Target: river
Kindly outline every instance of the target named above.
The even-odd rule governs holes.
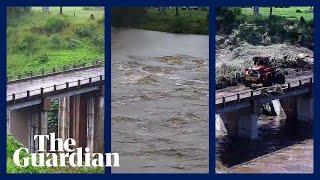
[[[122,172],[137,173],[208,173],[209,146],[208,121],[208,71],[209,37],[201,35],[184,35],[133,29],[118,29],[112,28],[112,35],[112,143],[112,151],[120,154],[120,167],[111,169],[113,173]]]
[[[216,139],[216,154],[219,161],[225,166],[229,168],[261,156],[269,154],[296,144],[302,143],[312,139],[312,127],[310,124],[300,123],[295,119],[287,119],[282,116],[260,116],[258,122],[258,130],[259,136],[258,140],[254,141],[226,136],[221,136]],[[281,166],[288,168],[278,169],[274,172],[268,171],[273,168],[255,169],[256,172],[271,173],[289,173],[304,173],[309,171],[313,166],[312,155],[312,151],[308,152],[310,159],[305,161],[299,158],[296,153],[301,153],[301,151],[294,150],[289,154],[285,154],[277,153],[277,158],[282,162]],[[273,167],[273,164],[276,168],[276,164],[281,162],[273,162],[272,158],[265,158],[264,160],[265,166]],[[247,169],[238,168],[236,173],[245,173]],[[313,143],[307,143],[306,146],[313,146]],[[260,163],[260,165],[252,168],[264,167]],[[304,147],[307,149],[314,149],[311,147]],[[292,165],[293,161],[296,163],[294,167]],[[307,169],[304,167],[311,167]]]

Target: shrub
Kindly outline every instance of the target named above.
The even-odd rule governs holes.
[[[21,42],[17,44],[16,48],[20,51],[24,51],[25,53],[29,55],[29,54],[33,54],[37,49],[35,45],[36,45],[37,37],[31,34],[29,34],[25,36]]]
[[[91,40],[92,38],[92,42],[95,46],[96,44],[96,47],[102,50],[104,50],[104,37],[101,35],[97,34],[93,36],[92,36]]]
[[[93,25],[91,24],[81,24],[83,25],[78,25],[80,26],[76,27],[76,31],[75,31],[78,36],[82,38],[87,37],[89,37],[93,35],[95,31]]]
[[[52,16],[47,19],[45,23],[44,28],[47,31],[45,32],[52,33],[57,33],[62,31],[67,27],[69,26],[70,22],[63,16],[57,15],[59,16]]]
[[[51,36],[49,40],[49,47],[57,49],[63,48],[64,47],[64,43],[63,40],[59,35],[55,34]]]
[[[78,40],[75,38],[67,38],[66,40],[67,44],[67,48],[69,49],[73,49],[77,48],[80,43],[79,40]]]
[[[187,20],[182,17],[178,17],[171,23],[173,24],[171,24],[169,29],[174,33],[183,33],[187,31],[191,28],[190,24]]]

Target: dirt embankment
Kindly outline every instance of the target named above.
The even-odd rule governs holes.
[[[216,85],[217,89],[224,88],[235,84],[235,77],[236,73],[243,73],[244,68],[252,66],[253,64],[252,58],[255,56],[270,56],[273,63],[275,63],[276,67],[281,69],[285,75],[289,75],[298,76],[303,72],[312,71],[313,65],[313,51],[304,47],[300,47],[287,44],[281,44],[263,45],[255,46],[243,41],[239,42],[236,38],[236,35],[229,35],[221,36],[217,35],[216,38],[217,45],[216,50]]]

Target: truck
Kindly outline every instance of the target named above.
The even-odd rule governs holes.
[[[254,65],[245,69],[244,72],[244,85],[248,87],[252,87],[253,85],[258,86],[271,86],[274,84],[284,84],[285,82],[285,77],[281,70],[275,67],[270,61],[270,57],[268,56],[254,56],[253,59]]]

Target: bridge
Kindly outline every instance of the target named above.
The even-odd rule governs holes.
[[[223,129],[227,131],[230,136],[238,136],[253,139],[258,138],[257,116],[261,113],[261,108],[263,104],[269,104],[273,112],[277,115],[284,112],[288,119],[296,118],[301,121],[312,122],[313,116],[313,100],[312,93],[313,75],[308,75],[288,79],[286,83],[287,84],[255,89],[247,88],[242,86],[236,87],[231,87],[219,90],[216,91],[215,108],[216,106],[216,126],[220,126],[219,129]]]
[[[104,102],[104,67],[101,62],[97,61],[89,65],[84,65],[58,71],[54,69],[50,72],[34,75],[30,73],[27,77],[18,76],[18,78],[7,82],[7,132],[15,137],[33,152],[37,151],[38,143],[33,141],[33,136],[39,134],[48,134],[48,113],[53,101],[59,101],[58,116],[58,132],[57,136],[63,139],[71,138],[75,139],[79,147],[88,147],[95,152],[103,152]]]

